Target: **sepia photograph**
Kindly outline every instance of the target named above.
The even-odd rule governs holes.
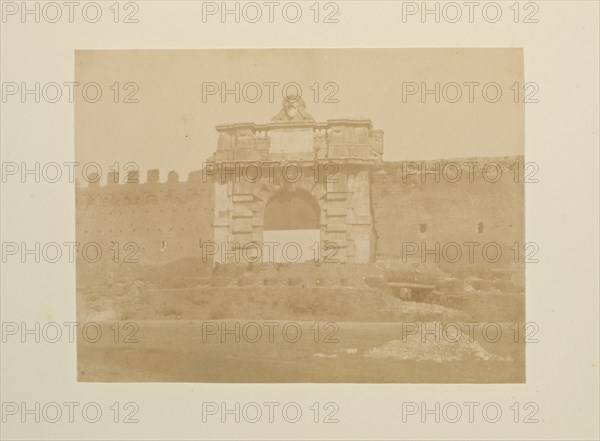
[[[523,383],[525,379],[525,342],[536,338],[537,328],[525,320],[525,262],[536,259],[537,247],[525,243],[524,182],[536,180],[537,167],[524,161],[525,102],[536,99],[536,85],[524,83],[523,50],[506,48],[474,49],[381,49],[82,50],[75,53],[75,81],[83,87],[75,102],[75,158],[82,170],[76,183],[76,238],[82,250],[76,261],[77,321],[89,324],[77,341],[78,382],[350,383]]]

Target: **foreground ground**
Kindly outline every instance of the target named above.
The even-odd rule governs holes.
[[[440,343],[436,343],[434,334],[424,336],[410,324],[378,322],[345,322],[325,327],[327,323],[277,321],[276,325],[266,325],[264,320],[255,320],[256,325],[248,325],[249,321],[217,320],[203,322],[198,320],[156,320],[152,321],[136,321],[134,326],[125,321],[102,323],[102,338],[95,343],[78,338],[78,381],[109,382],[171,382],[284,383],[289,382],[330,383],[517,383],[525,381],[525,351],[521,336],[515,339],[514,324],[507,322],[498,324],[502,327],[502,337],[495,343],[495,332],[484,337],[480,325],[473,334],[464,329],[462,337],[475,339],[467,348],[475,347],[475,352],[465,353],[458,343],[452,343],[453,336],[439,332]],[[369,357],[374,348],[379,348],[393,341],[398,349],[405,346],[416,359],[382,358]],[[436,360],[427,353],[449,358],[460,358],[454,361]],[[235,329],[237,321],[240,331],[228,335],[222,331]],[[282,330],[287,324],[288,337],[283,337]],[[303,330],[300,338],[295,334],[299,326]],[[257,338],[256,328],[261,328],[262,336]],[[121,330],[115,340],[115,328]],[[427,329],[434,329],[435,324],[430,323]],[[425,338],[429,343],[423,345],[421,338]],[[274,330],[270,338],[269,326]]]

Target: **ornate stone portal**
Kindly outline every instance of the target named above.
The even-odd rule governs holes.
[[[375,246],[370,191],[370,167],[382,161],[383,147],[383,131],[373,129],[371,121],[366,119],[340,119],[318,123],[306,112],[303,100],[299,97],[289,97],[284,100],[281,111],[267,124],[242,123],[216,126],[219,136],[217,149],[206,168],[214,183],[214,240],[218,246],[227,251],[214,256],[218,262],[251,261],[283,261],[292,262],[315,259],[336,262],[366,263],[374,261]]]

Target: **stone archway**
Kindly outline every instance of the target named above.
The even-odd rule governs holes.
[[[263,261],[270,262],[290,262],[295,263],[319,259],[321,243],[321,209],[315,197],[308,191],[301,188],[297,188],[290,191],[284,188],[276,192],[269,200],[265,206],[263,220]]]
[[[236,262],[237,250],[244,250],[246,246],[259,247],[264,242],[274,240],[281,244],[299,241],[300,232],[312,231],[317,252],[302,253],[301,259],[317,258],[328,263],[365,263],[373,261],[375,245],[371,201],[371,174],[373,166],[382,162],[383,146],[383,131],[374,129],[369,119],[339,119],[317,122],[305,111],[303,101],[291,106],[286,99],[281,110],[268,124],[245,123],[220,125],[215,128],[219,134],[217,148],[206,167],[207,176],[211,176],[214,182],[213,201],[214,205],[213,232],[215,248],[224,251],[215,255],[216,262]],[[262,250],[253,248],[250,258],[264,259],[264,249],[270,245],[265,243]],[[287,196],[277,195],[282,191],[291,193]],[[278,197],[292,199],[278,201]],[[311,205],[317,215],[311,214]]]

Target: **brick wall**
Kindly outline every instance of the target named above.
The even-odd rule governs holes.
[[[454,183],[456,171],[450,160],[438,163],[439,173],[422,174],[414,169],[434,170],[437,162],[419,163],[386,163],[371,169],[371,202],[375,236],[375,255],[377,260],[392,259],[396,260],[417,259],[432,263],[455,258],[457,247],[448,243],[455,242],[463,255],[459,263],[469,263],[469,248],[464,242],[480,244],[473,247],[475,263],[485,265],[487,260],[483,257],[483,245],[497,243],[502,252],[501,263],[508,265],[514,260],[514,243],[524,244],[524,188],[522,173],[515,184],[515,162],[523,163],[522,158],[491,158],[477,161],[481,166],[472,168],[464,165],[465,160],[460,160],[462,177]],[[187,181],[179,182],[176,174],[170,173],[168,182],[159,184],[156,172],[151,172],[147,183],[78,187],[76,195],[77,215],[77,241],[83,244],[93,242],[100,244],[104,258],[114,259],[117,247],[119,262],[129,255],[143,263],[161,264],[185,258],[201,256],[200,241],[213,241],[213,186],[211,181],[204,182],[200,172],[191,173]],[[488,246],[486,257],[495,258],[497,248]],[[482,175],[481,164],[495,164],[487,169],[487,180]],[[498,182],[488,182],[495,180],[498,167],[502,174]],[[423,256],[423,249],[435,251]],[[434,182],[437,174],[440,182]],[[126,243],[135,243],[126,248]]]
[[[456,165],[446,165],[453,161],[418,163],[388,163],[373,171],[371,178],[372,203],[375,225],[377,259],[414,259],[434,263],[438,254],[441,264],[454,260],[458,249],[463,253],[458,263],[469,263],[469,250],[473,250],[473,258],[476,264],[484,264],[495,259],[498,244],[502,252],[501,262],[507,265],[514,260],[514,252],[510,247],[516,242],[524,244],[524,187],[522,174],[516,175],[515,163],[523,164],[522,157],[470,160],[479,163],[480,167],[463,165],[469,160],[456,160],[461,166],[462,177],[456,183]],[[421,174],[422,170],[434,171],[437,163],[439,173]],[[424,254],[424,250],[436,250],[436,242],[440,250]],[[496,181],[498,169],[502,171],[500,178]],[[480,245],[464,245],[467,241]],[[483,245],[487,246],[484,258]],[[447,172],[444,180],[444,166]],[[434,181],[437,175],[440,182]],[[418,247],[415,253],[414,244]]]
[[[188,257],[201,257],[199,240],[211,241],[213,219],[212,182],[203,182],[200,174],[196,172],[186,182],[179,182],[176,175],[171,174],[169,182],[163,183],[156,182],[119,184],[103,186],[91,186],[77,189],[76,198],[77,212],[77,241],[81,244],[93,242],[100,244],[105,258],[115,259],[116,244],[111,246],[111,242],[117,242],[120,253],[118,261],[123,262],[128,255],[137,259],[140,263],[160,264]],[[137,245],[125,245],[132,242]]]

